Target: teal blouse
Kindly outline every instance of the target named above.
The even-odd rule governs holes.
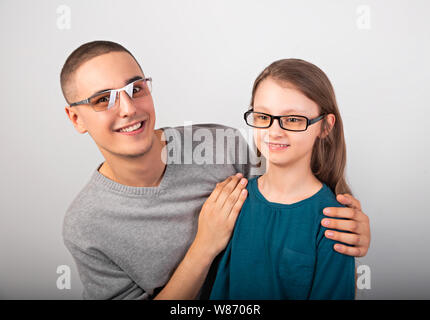
[[[326,184],[314,195],[306,199],[290,205],[268,202],[258,189],[257,178],[250,179],[247,187],[248,195],[237,220],[233,235],[220,262],[214,284],[211,292],[210,299],[346,299],[355,299],[355,262],[353,257],[338,253],[332,248],[335,242],[323,236],[326,229],[319,223],[323,217],[322,210],[326,207],[341,207],[332,191]]]

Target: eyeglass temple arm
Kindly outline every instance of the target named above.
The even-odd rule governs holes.
[[[318,117],[310,120],[308,120],[308,125],[310,125],[316,122],[317,122],[322,119],[325,115],[326,114],[323,114]]]
[[[70,108],[71,107],[84,104],[89,104],[89,99],[86,99],[84,100],[70,104]]]

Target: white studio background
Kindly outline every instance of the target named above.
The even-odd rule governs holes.
[[[112,40],[120,43],[133,52],[147,74],[153,77],[153,93],[157,116],[157,127],[210,122],[245,128],[242,116],[249,102],[253,81],[261,70],[274,60],[292,57],[308,60],[324,69],[334,85],[345,127],[348,152],[348,180],[371,221],[372,241],[368,255],[358,261],[371,269],[371,288],[363,295],[368,299],[430,299],[430,248],[429,183],[430,87],[429,1],[349,0],[315,1],[198,1],[64,0],[60,1],[2,0],[0,4],[1,76],[0,140],[1,144],[0,177],[0,299],[80,299],[82,288],[73,259],[63,244],[61,234],[63,217],[68,206],[103,158],[89,136],[78,134],[66,117],[59,81],[60,70],[67,56],[81,44],[94,40]],[[71,266],[71,289],[59,290],[56,285],[59,265]]]

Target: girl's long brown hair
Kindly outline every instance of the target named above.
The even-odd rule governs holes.
[[[327,184],[335,194],[352,193],[345,179],[346,152],[346,148],[342,121],[336,100],[334,90],[326,74],[318,67],[308,62],[298,59],[283,59],[274,62],[263,70],[254,82],[252,93],[251,105],[252,109],[256,91],[260,83],[265,79],[269,77],[277,81],[287,82],[293,85],[306,96],[317,104],[320,110],[320,114],[334,114],[336,119],[333,127],[329,134],[322,138],[318,137],[314,143],[311,159],[311,168],[315,176],[321,181]],[[328,124],[325,117],[322,121],[321,133],[325,132],[328,128]]]

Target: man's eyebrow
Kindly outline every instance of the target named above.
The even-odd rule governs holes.
[[[129,79],[125,82],[125,85],[127,85],[137,80],[143,79],[143,77],[141,76],[135,76]]]
[[[143,77],[141,76],[135,76],[129,79],[124,82],[125,86],[137,80],[143,79]],[[105,89],[99,90],[93,93],[91,96],[94,96],[107,91],[113,90],[115,89],[110,88],[109,89]]]

